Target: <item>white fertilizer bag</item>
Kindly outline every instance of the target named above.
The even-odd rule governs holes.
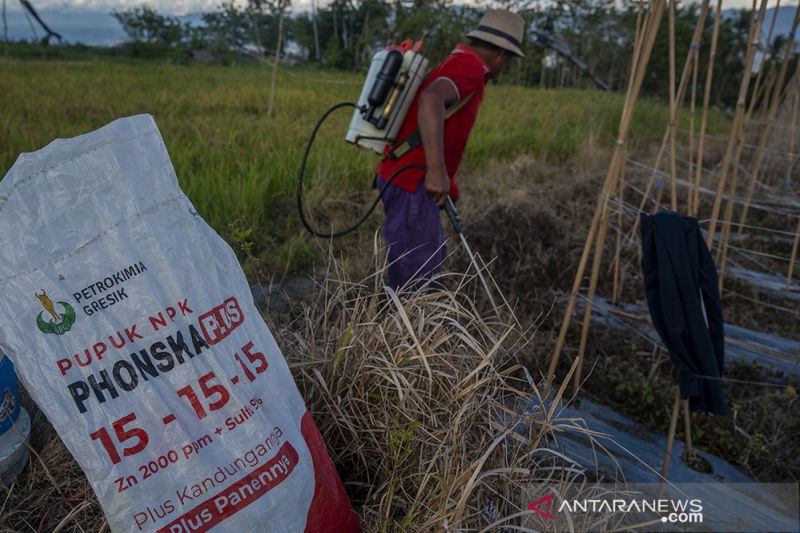
[[[159,131],[150,115],[123,118],[87,135],[56,141],[36,153],[22,154],[0,185],[0,347],[12,360],[23,383],[86,473],[114,532],[357,532],[357,518],[276,342],[255,307],[246,279],[230,247],[204,222],[180,188]]]

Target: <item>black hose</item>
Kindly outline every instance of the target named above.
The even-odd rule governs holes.
[[[318,120],[307,141],[298,172],[297,183],[297,205],[300,218],[304,228],[314,236],[327,239],[340,237],[356,230],[374,211],[387,188],[402,172],[412,169],[417,169],[425,172],[427,168],[423,165],[412,163],[399,168],[394,172],[390,176],[382,186],[377,197],[366,212],[352,225],[344,229],[333,232],[323,232],[313,227],[306,217],[303,206],[302,194],[303,190],[303,181],[307,160],[313,143],[318,132],[322,125],[333,112],[344,107],[358,107],[353,102],[343,102],[330,107]]]

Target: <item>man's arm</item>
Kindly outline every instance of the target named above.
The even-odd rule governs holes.
[[[458,92],[453,82],[448,79],[440,78],[433,82],[420,96],[418,115],[418,124],[426,160],[427,168],[425,179],[426,192],[439,207],[443,207],[449,192],[450,184],[445,165],[444,152],[444,134],[445,112],[446,108],[456,102],[459,97]]]

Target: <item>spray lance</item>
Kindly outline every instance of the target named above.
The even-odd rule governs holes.
[[[345,235],[357,229],[373,212],[387,188],[400,174],[411,169],[426,170],[423,165],[413,163],[400,167],[386,179],[373,203],[352,225],[340,230],[327,232],[315,228],[306,217],[302,198],[303,182],[307,161],[316,136],[324,122],[337,110],[350,107],[355,108],[344,140],[359,147],[371,150],[381,155],[391,154],[396,157],[401,157],[411,149],[414,142],[420,143],[418,132],[398,142],[397,135],[416,94],[423,83],[428,61],[420,54],[426,34],[418,41],[405,40],[401,45],[392,45],[376,53],[372,60],[358,103],[344,102],[336,104],[323,113],[313,129],[307,141],[298,173],[297,184],[297,207],[302,224],[314,237],[333,238]],[[480,266],[465,237],[461,220],[449,196],[444,208],[495,310],[497,310],[491,291]],[[462,108],[472,98],[472,93],[446,110],[445,121]],[[415,142],[409,139],[416,136]]]
[[[475,269],[494,310],[498,309],[493,298],[492,293],[487,282],[482,272],[464,234],[461,219],[451,198],[448,195],[444,208],[448,216],[455,231],[459,237],[463,246],[469,257],[471,262]]]

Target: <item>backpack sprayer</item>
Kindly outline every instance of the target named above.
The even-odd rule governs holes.
[[[297,184],[297,207],[302,224],[314,236],[325,238],[336,238],[356,230],[374,211],[387,188],[401,173],[411,169],[426,170],[423,165],[412,163],[399,168],[388,177],[370,207],[353,225],[338,231],[324,232],[314,228],[305,216],[302,195],[303,179],[308,156],[319,129],[328,117],[340,108],[355,107],[345,138],[347,142],[373,151],[380,155],[390,155],[399,158],[421,142],[418,130],[399,142],[397,136],[415,97],[425,78],[428,60],[420,54],[425,36],[421,39],[415,42],[409,39],[398,45],[392,45],[374,55],[367,76],[357,103],[343,102],[336,104],[323,113],[313,129],[307,141],[298,173]],[[459,236],[493,306],[497,309],[481,269],[465,238],[460,218],[451,199],[448,197],[444,207],[455,231]],[[471,94],[447,109],[445,115],[445,120],[462,108],[472,98]]]
[[[345,138],[347,142],[375,152],[380,155],[386,154],[394,143],[415,96],[424,80],[429,61],[421,53],[424,37],[418,41],[407,40],[399,45],[392,45],[374,54],[358,103],[344,102],[336,104],[323,113],[308,138],[298,173],[297,184],[297,205],[302,225],[313,235],[324,238],[340,237],[357,229],[374,211],[387,187],[403,172],[413,169],[425,170],[424,166],[417,164],[406,165],[396,170],[384,183],[378,195],[367,211],[351,226],[338,231],[326,232],[313,227],[306,217],[302,200],[303,181],[307,159],[316,136],[323,123],[337,110],[350,107],[355,108]]]

